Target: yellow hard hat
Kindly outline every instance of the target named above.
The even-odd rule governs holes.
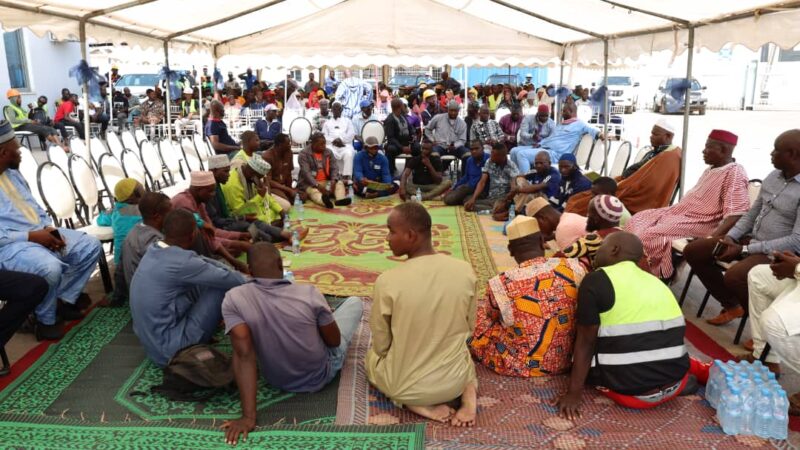
[[[428,89],[423,92],[423,100],[425,100],[430,97],[432,96],[436,96],[436,94],[434,90]]]
[[[117,64],[113,64],[111,67],[112,70],[119,70],[119,68]]]
[[[6,94],[7,98],[11,98],[13,97],[20,96],[21,95],[19,91],[16,89],[12,88],[8,90]]]

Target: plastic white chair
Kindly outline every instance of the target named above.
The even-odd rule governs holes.
[[[124,150],[125,150],[122,143],[116,134],[117,133],[109,132],[106,136],[106,140],[107,146],[109,150],[112,154],[118,158],[120,158]]]
[[[46,209],[53,219],[55,224],[59,225],[70,222],[75,212],[76,203],[75,194],[71,183],[69,179],[62,169],[52,162],[46,162],[39,166],[37,173],[37,187]]]
[[[584,134],[581,138],[574,152],[576,157],[577,167],[585,167],[588,162],[594,143],[594,140],[590,134]]]
[[[592,107],[587,105],[579,105],[577,108],[577,118],[583,122],[588,123],[592,120],[593,112]]]
[[[69,157],[67,153],[60,147],[56,146],[50,146],[47,150],[47,155],[49,162],[53,163],[64,171],[68,171],[69,161]]]
[[[501,118],[511,113],[510,109],[508,108],[502,107],[504,108],[498,108],[495,112],[495,121],[499,122]]]
[[[142,163],[151,181],[153,190],[155,190],[160,186],[163,181],[163,165],[159,153],[150,141],[146,141],[142,143],[139,154]]]
[[[21,154],[21,161],[19,171],[31,189],[34,198],[40,206],[44,206],[39,192],[36,188],[38,180],[38,164],[32,153],[27,147],[21,146],[19,150]]]
[[[382,123],[376,120],[370,120],[364,124],[362,129],[361,136],[364,143],[368,137],[375,137],[379,144],[383,144],[385,137],[385,132]]]
[[[112,205],[115,200],[113,194],[115,186],[118,182],[126,177],[121,164],[117,158],[110,154],[105,154],[100,158],[99,169],[100,176],[104,189],[110,198]]]
[[[586,169],[594,172],[599,174],[603,171],[605,164],[606,159],[605,148],[605,144],[601,141],[594,141],[590,155],[588,160]]]
[[[144,166],[138,156],[132,150],[126,150],[122,155],[121,161],[123,170],[126,177],[135,179],[144,186],[147,186],[146,171]]]
[[[97,205],[99,201],[99,195],[96,176],[90,162],[77,155],[73,155],[69,158],[68,171],[73,186],[79,202],[79,211],[82,209],[83,214],[80,219],[86,224],[90,223],[94,215],[94,209]]]
[[[91,156],[83,140],[82,140],[77,136],[72,136],[69,142],[70,149],[72,154],[80,156],[88,162],[91,162]]]
[[[608,173],[608,176],[614,178],[621,176],[628,164],[633,145],[628,141],[623,141],[618,148],[613,162]]]
[[[187,165],[189,171],[200,171],[205,170],[202,161],[194,144],[190,138],[181,138],[181,144],[182,152]]]
[[[193,134],[191,140],[194,146],[196,151],[196,155],[200,158],[201,161],[207,161],[209,157],[214,155],[215,152],[209,140],[204,139],[202,135],[198,134]]]
[[[283,114],[282,121],[282,133],[290,134],[291,125],[295,119],[300,118],[304,118],[302,111],[294,110],[285,110]]]
[[[148,140],[147,136],[143,130],[139,128],[137,128],[134,133],[134,136],[138,144],[141,144],[141,142]]]
[[[130,130],[124,130],[121,135],[121,140],[124,148],[135,151],[139,150],[139,145],[136,139]]]
[[[312,125],[310,121],[304,117],[295,117],[290,125],[288,134],[291,140],[295,145],[303,146],[307,143],[311,136],[312,132]]]
[[[158,145],[158,155],[165,168],[168,175],[170,184],[174,184],[181,172],[181,167],[180,163],[182,159],[178,157],[173,147],[173,143],[167,140],[161,140]],[[146,162],[144,166],[148,166]]]
[[[762,180],[758,179],[751,179],[748,183],[748,193],[749,197],[750,205],[753,205],[757,199],[759,195],[762,184]]]
[[[640,162],[648,152],[652,150],[652,146],[646,146],[642,148],[641,148],[636,155],[633,162],[636,163]]]
[[[99,138],[95,136],[90,139],[90,149],[92,161],[98,166],[99,162],[101,156],[110,152],[108,150]]]

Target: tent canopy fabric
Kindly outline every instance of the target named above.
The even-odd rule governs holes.
[[[167,39],[171,48],[187,51],[205,50],[218,55],[246,55],[272,61],[272,66],[353,65],[428,65],[432,64],[543,65],[557,61],[563,53],[567,61],[587,65],[604,62],[603,39],[609,40],[609,63],[620,63],[654,51],[671,50],[678,54],[686,48],[688,27],[695,27],[695,47],[717,50],[727,43],[739,43],[753,49],[769,41],[787,49],[800,43],[800,1],[728,0],[536,0],[284,0],[240,0],[225,3],[222,9],[218,0],[0,0],[0,24],[6,31],[26,26],[40,36],[50,31],[56,39],[78,38],[80,19],[86,19],[86,34],[95,41],[160,48]]]

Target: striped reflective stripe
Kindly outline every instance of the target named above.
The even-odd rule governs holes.
[[[600,365],[628,365],[656,361],[667,360],[679,358],[688,353],[684,344],[678,346],[668,347],[659,349],[644,351],[624,353],[598,353],[592,361],[592,367],[596,363]]]
[[[683,315],[673,319],[667,320],[659,320],[635,323],[614,325],[600,326],[598,332],[598,337],[610,337],[631,335],[655,331],[660,331],[685,326],[685,321]]]

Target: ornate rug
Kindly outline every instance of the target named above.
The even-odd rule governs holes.
[[[386,241],[387,232],[386,221],[392,207],[400,202],[398,198],[388,199],[359,200],[347,207],[337,207],[333,212],[308,203],[305,209],[303,226],[310,228],[309,234],[303,242],[300,256],[288,254],[283,259],[292,261],[289,270],[293,271],[296,281],[312,283],[325,294],[340,296],[371,296],[374,282],[382,272],[396,266],[405,259],[393,256]],[[494,263],[477,216],[460,208],[449,207],[439,200],[424,203],[432,217],[433,225],[433,244],[437,251],[470,262],[480,280],[485,281],[495,274]]]

